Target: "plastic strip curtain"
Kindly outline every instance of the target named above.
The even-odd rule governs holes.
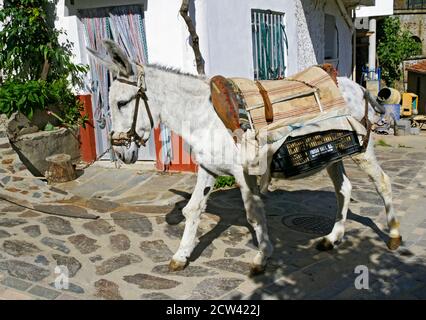
[[[102,53],[106,53],[100,42],[104,39],[112,39],[117,42],[126,52],[130,58],[140,63],[148,63],[148,58],[142,6],[132,5],[130,6],[120,6],[105,8],[87,9],[79,11],[81,19],[85,27],[86,33],[86,45]],[[108,137],[111,127],[111,120],[108,101],[108,90],[110,82],[108,77],[109,73],[105,67],[95,63],[91,58],[90,62],[92,81],[92,100],[94,111],[94,115],[97,125],[97,153],[101,153],[109,147],[109,141]],[[148,141],[147,148],[141,149],[139,160],[155,160],[155,147],[153,135],[150,136],[153,137]],[[113,153],[109,156],[113,157]]]
[[[252,38],[253,42],[254,66],[254,76],[256,80],[281,79],[285,77],[286,63],[285,52],[288,47],[287,37],[284,25],[284,15],[279,13],[274,13],[257,10],[252,10],[252,30],[253,34]]]
[[[111,30],[114,38],[127,53],[131,58],[141,63],[146,63],[148,59],[147,48],[146,42],[144,20],[139,18],[143,14],[140,10],[140,7],[136,6],[122,6],[112,8],[110,12],[111,24]],[[162,158],[166,171],[173,157],[171,138],[171,130],[164,125],[160,126],[162,146]],[[148,143],[148,149],[155,150],[154,141],[152,140]]]
[[[92,94],[92,102],[94,119],[96,128],[96,142],[97,154],[102,154],[109,146],[108,134],[110,131],[111,125],[111,121],[108,98],[109,83],[108,78],[109,77],[107,68],[95,62],[93,58],[90,58],[89,61],[91,78],[91,82],[89,88]],[[110,33],[108,20],[105,16],[100,16],[98,9],[89,9],[80,11],[81,20],[85,28],[86,45],[91,48],[106,55],[105,48],[100,44],[103,39],[111,38]],[[107,155],[103,157],[109,157]]]

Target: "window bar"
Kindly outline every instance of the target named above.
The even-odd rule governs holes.
[[[268,50],[268,45],[266,39],[267,35],[266,28],[265,14],[263,13],[261,13],[262,19],[261,17],[261,22],[262,28],[260,29],[262,42],[262,59],[263,79],[266,79],[268,76],[267,62],[268,62],[267,58],[267,54],[266,50]]]
[[[253,44],[254,64],[254,75],[255,79],[258,79],[259,74],[258,67],[258,48],[257,35],[258,31],[257,24],[257,16],[255,12],[252,12],[252,19],[253,23],[252,24],[253,40]]]

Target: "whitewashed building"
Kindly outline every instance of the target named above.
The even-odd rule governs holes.
[[[353,31],[354,11],[357,6],[370,6],[376,4],[374,0],[194,0],[189,12],[196,25],[207,75],[212,76],[217,74],[251,78],[276,78],[292,74],[312,65],[327,62],[333,63],[338,69],[341,75],[351,76],[353,71]],[[186,25],[179,13],[181,0],[124,0],[119,2],[110,0],[58,0],[56,26],[67,30],[68,39],[74,42],[75,62],[89,64],[85,46],[97,47],[101,38],[120,38],[120,42],[134,58],[151,63],[158,63],[179,68],[187,72],[196,72],[195,61]],[[98,117],[97,140],[98,153],[107,147],[106,134],[108,127],[107,95],[108,75],[97,69],[92,74],[92,85],[94,116]],[[141,155],[141,159],[153,159],[155,156],[152,148]]]

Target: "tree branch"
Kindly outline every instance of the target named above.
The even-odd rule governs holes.
[[[201,53],[199,46],[199,38],[198,36],[192,20],[188,13],[189,9],[189,0],[182,0],[182,4],[179,12],[185,21],[186,24],[192,40],[192,47],[194,52],[197,69],[198,74],[203,75],[205,74],[204,64],[204,60]]]

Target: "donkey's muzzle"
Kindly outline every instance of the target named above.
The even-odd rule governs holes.
[[[128,147],[130,146],[132,142],[135,142],[138,147],[141,146],[145,146],[145,141],[136,134],[131,130],[125,133],[123,132],[112,132],[111,135],[111,145],[114,146],[123,146]]]

